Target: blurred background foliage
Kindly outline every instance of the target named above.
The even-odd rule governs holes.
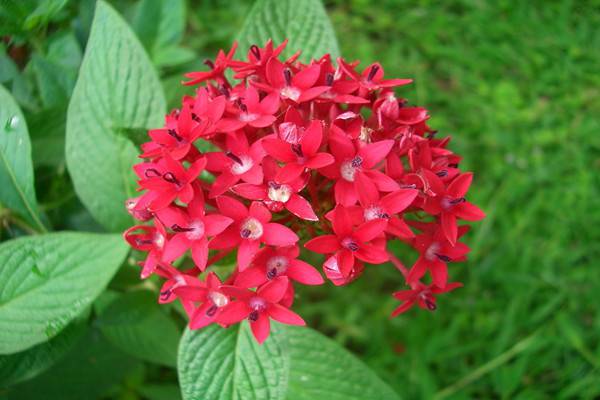
[[[466,287],[444,297],[435,313],[417,309],[390,321],[389,314],[396,303],[388,293],[398,289],[401,279],[390,265],[368,267],[362,278],[346,287],[334,288],[331,284],[299,290],[296,306],[309,324],[336,339],[370,365],[405,398],[600,398],[600,274],[597,270],[600,244],[600,1],[411,1],[325,0],[345,58],[382,62],[388,76],[415,78],[414,86],[403,88],[399,95],[430,110],[432,127],[453,137],[452,148],[464,157],[463,167],[477,174],[469,198],[487,211],[488,218],[476,225],[466,240],[473,249],[469,262],[450,266],[452,276]],[[65,167],[64,153],[65,112],[85,46],[94,7],[94,0],[0,1],[0,83],[10,89],[24,111],[32,140],[38,199],[54,229],[101,230],[76,198]],[[202,68],[202,61],[231,44],[253,2],[249,0],[164,1],[172,26],[170,37],[157,37],[155,31],[162,14],[152,15],[151,0],[133,1],[115,0],[110,2],[128,19],[148,51],[161,76],[170,108],[176,106],[186,89],[180,86],[182,72]],[[87,339],[105,355],[92,367],[110,370],[111,377],[88,383],[84,377],[66,378],[80,369],[84,351],[77,351],[56,366],[54,381],[44,374],[29,384],[46,384],[50,394],[64,377],[72,385],[96,386],[95,395],[121,399],[175,399],[178,395],[175,371],[149,362],[141,363],[109,348],[110,334],[105,334]],[[115,291],[138,283],[134,268],[123,268],[110,286]],[[18,222],[9,213],[0,209],[3,240],[20,234]],[[94,306],[97,314],[110,302],[110,291]],[[22,392],[27,399],[27,381]],[[102,330],[101,317],[95,323]]]

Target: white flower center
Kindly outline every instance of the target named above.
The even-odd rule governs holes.
[[[282,89],[281,89],[280,93],[282,97],[290,99],[294,101],[297,101],[301,94],[300,90],[294,87],[290,86],[287,86]]]
[[[219,292],[215,291],[210,291],[208,295],[208,296],[213,303],[215,305],[218,307],[222,307],[229,303],[228,297],[223,294]]]
[[[356,171],[362,164],[362,157],[355,157],[354,159],[343,162],[340,166],[340,173],[343,179],[349,182],[353,182],[355,178]]]
[[[239,120],[243,122],[251,122],[256,120],[260,117],[259,116],[258,114],[250,113],[244,113],[246,112],[239,114]]]
[[[438,251],[440,250],[440,246],[439,243],[432,243],[427,249],[425,253],[425,258],[430,261],[432,261],[436,259]]]
[[[266,264],[267,270],[267,276],[270,280],[286,272],[289,264],[288,258],[284,256],[273,256],[268,260]]]
[[[364,218],[368,221],[381,218],[388,219],[389,215],[381,207],[377,206],[370,206],[364,210]]]
[[[261,311],[265,309],[266,308],[266,304],[265,300],[259,297],[255,296],[250,299],[248,305],[255,311]]]
[[[241,225],[240,230],[240,236],[245,239],[255,240],[260,238],[263,234],[263,227],[261,223],[255,218],[250,217]]]
[[[233,162],[231,166],[231,172],[235,175],[239,175],[243,174],[252,168],[253,164],[253,162],[252,158],[246,155],[243,155],[238,157],[241,162],[240,163],[236,162]]]
[[[205,232],[205,226],[203,222],[199,220],[194,220],[189,224],[189,228],[190,230],[186,232],[186,237],[191,240],[198,240],[198,239],[202,238]]]
[[[285,203],[291,198],[292,190],[290,186],[283,184],[278,184],[271,181],[268,186],[268,196],[270,200]]]

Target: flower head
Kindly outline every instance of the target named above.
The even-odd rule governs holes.
[[[189,317],[191,330],[215,323],[224,327],[247,320],[257,341],[261,343],[269,336],[271,319],[287,324],[304,325],[303,319],[291,310],[297,286],[324,284],[323,274],[306,260],[316,260],[325,276],[336,286],[347,285],[376,263],[399,270],[399,281],[410,288],[393,294],[401,303],[392,315],[399,315],[415,305],[432,311],[436,306],[436,296],[458,287],[461,283],[450,283],[448,264],[466,260],[469,249],[461,240],[469,227],[459,222],[483,219],[484,213],[466,199],[474,175],[460,170],[461,157],[449,150],[449,137],[438,136],[428,125],[430,115],[425,108],[411,105],[395,91],[412,80],[384,78],[384,66],[375,62],[362,69],[359,62],[340,59],[334,64],[329,53],[307,63],[298,62],[299,52],[287,59],[281,59],[287,40],[278,46],[269,41],[262,47],[252,44],[242,59],[235,59],[236,43],[229,52],[221,50],[214,61],[207,61],[208,70],[190,72],[184,85],[198,85],[193,95],[183,97],[180,107],[165,116],[164,126],[149,130],[147,143],[142,144],[142,162],[134,166],[140,194],[125,201],[127,210],[139,223],[123,233],[130,246],[143,254],[140,261],[142,279],[156,274],[164,281],[157,299],[162,303],[180,301]],[[416,262],[408,269],[394,253],[389,241],[394,241],[418,254]],[[216,262],[225,267],[214,271]]]

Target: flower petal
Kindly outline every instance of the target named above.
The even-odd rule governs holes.
[[[318,150],[321,144],[323,135],[323,131],[322,122],[319,120],[313,120],[309,126],[306,130],[300,141],[302,151],[305,157],[310,157],[315,154]]]
[[[441,225],[446,238],[454,247],[457,239],[458,230],[456,221],[456,217],[452,214],[447,212],[441,212]]]
[[[375,142],[362,147],[359,151],[359,155],[363,158],[363,165],[368,169],[372,168],[386,157],[392,148],[395,142],[394,140],[380,140],[382,141]]]
[[[208,236],[213,236],[218,234],[222,232],[233,223],[233,219],[219,214],[211,214],[205,216],[204,220],[205,230],[205,234]]]
[[[363,223],[355,230],[354,235],[356,238],[363,242],[368,242],[383,233],[387,225],[387,220],[383,219],[375,219]]]
[[[268,308],[268,313],[270,317],[279,322],[290,325],[302,326],[306,325],[305,321],[296,313],[283,306],[279,304],[271,304]]]
[[[264,225],[264,230],[262,239],[266,244],[274,246],[285,246],[292,245],[299,240],[298,236],[289,228],[277,223],[269,223]]]
[[[290,261],[286,273],[289,278],[296,281],[306,285],[319,285],[324,283],[323,277],[320,274],[314,267],[307,263],[303,261],[295,259]]]
[[[244,205],[244,204],[239,201],[227,196],[219,196],[216,200],[218,208],[222,214],[233,219],[233,220],[240,221],[248,216],[248,211]]]
[[[270,333],[270,321],[268,316],[264,313],[260,313],[258,318],[255,322],[250,322],[251,329],[254,336],[259,344],[262,344],[268,337]]]
[[[418,194],[418,191],[413,189],[400,189],[388,194],[381,199],[381,204],[384,208],[389,214],[395,214],[402,211],[412,204],[412,203]]]
[[[289,284],[288,278],[284,276],[280,276],[270,281],[259,288],[256,293],[258,296],[271,303],[278,303],[283,297],[286,291]]]
[[[464,197],[468,190],[471,184],[473,178],[473,174],[469,172],[461,174],[457,177],[448,185],[447,192],[448,195],[454,198]]]
[[[340,249],[339,241],[336,235],[323,235],[314,238],[305,243],[304,247],[311,251],[321,254],[328,254],[333,253]]]
[[[233,324],[241,321],[246,318],[252,310],[250,308],[245,302],[239,301],[233,301],[222,307],[220,312],[216,318],[216,321],[223,324]]]
[[[237,260],[239,271],[243,271],[249,266],[252,261],[254,256],[259,249],[260,243],[258,240],[249,240],[245,239],[247,240],[242,240],[238,248]]]
[[[286,209],[300,218],[307,220],[314,221],[318,221],[318,217],[316,215],[309,202],[303,197],[297,194],[293,194],[290,198],[285,204]]]

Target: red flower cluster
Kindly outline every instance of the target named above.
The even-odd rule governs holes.
[[[257,340],[262,343],[269,335],[270,318],[286,324],[303,325],[303,319],[289,309],[294,301],[294,284],[318,285],[324,282],[317,269],[300,259],[300,241],[306,250],[325,255],[322,267],[326,277],[336,285],[345,285],[360,276],[366,264],[380,264],[390,261],[400,270],[409,289],[393,294],[401,303],[392,315],[400,314],[415,305],[432,310],[436,308],[436,295],[459,287],[459,283],[448,283],[447,263],[465,260],[469,248],[458,240],[468,229],[456,220],[474,221],[485,217],[482,211],[465,199],[473,174],[459,172],[460,157],[448,150],[449,138],[438,139],[427,125],[427,111],[396,97],[393,88],[411,83],[409,79],[384,79],[384,68],[376,62],[358,72],[358,63],[338,59],[336,68],[328,54],[306,65],[297,61],[298,53],[285,61],[278,59],[286,43],[274,48],[270,40],[263,49],[252,45],[245,61],[234,60],[235,47],[227,54],[221,51],[214,63],[208,60],[209,71],[188,73],[186,85],[202,84],[192,97],[183,97],[181,108],[166,116],[164,128],[149,131],[150,141],[142,145],[144,162],[134,166],[142,196],[127,201],[127,209],[138,220],[151,222],[131,227],[123,236],[133,248],[148,253],[142,265],[142,279],[156,273],[165,279],[159,302],[181,301],[189,316],[192,330],[213,323],[225,326],[247,319]],[[387,242],[396,239],[417,250],[420,257],[409,270],[387,250]],[[235,251],[236,267],[223,282],[206,267]],[[178,263],[189,249],[194,264]],[[422,283],[429,272],[431,284]]]

